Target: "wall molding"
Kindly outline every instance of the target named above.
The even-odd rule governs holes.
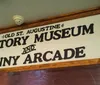
[[[10,32],[19,30],[28,29],[32,27],[40,26],[49,24],[56,23],[58,22],[71,20],[80,18],[84,17],[91,16],[95,15],[100,14],[100,7],[94,7],[96,8],[92,8],[84,10],[74,12],[66,14],[64,14],[57,16],[44,19],[43,19],[29,23],[26,24],[25,22],[24,24],[20,26],[17,26],[13,27],[15,26],[11,27],[5,28],[0,28],[0,34]]]

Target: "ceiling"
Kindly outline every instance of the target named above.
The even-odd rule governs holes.
[[[42,19],[49,17],[50,17],[58,15],[67,13],[72,12],[79,10],[80,10],[96,7],[100,6],[100,0],[0,0],[0,28],[5,28],[10,26],[14,26],[15,24],[12,18],[15,15],[22,15],[24,18],[26,23]]]

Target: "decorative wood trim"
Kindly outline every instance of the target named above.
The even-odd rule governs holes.
[[[10,72],[16,72],[21,71],[34,70],[46,69],[51,68],[58,68],[65,67],[78,66],[85,65],[83,66],[89,65],[100,64],[100,58],[98,59],[94,59],[86,60],[72,61],[67,62],[55,63],[48,64],[36,65],[27,66],[15,67],[12,68],[0,69],[1,71]]]
[[[52,17],[49,18],[36,21],[32,22],[34,23],[24,24],[20,26],[12,27],[4,28],[0,28],[0,34],[14,31],[19,30],[28,29],[32,27],[40,26],[50,24],[59,22],[63,21],[67,20],[65,21],[79,18],[95,15],[100,14],[100,7],[94,7],[96,8],[86,9],[88,10],[83,10],[79,11],[66,14],[58,16]]]

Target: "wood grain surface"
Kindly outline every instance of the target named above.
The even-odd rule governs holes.
[[[60,68],[53,69],[39,70],[30,71],[18,72],[10,73],[4,72],[0,72],[0,85],[100,85],[100,65],[91,65],[87,66],[80,66],[76,67]]]
[[[16,67],[10,68],[0,69],[1,71],[8,72],[16,72],[21,71],[34,70],[46,69],[50,68],[54,68],[67,67],[77,66],[81,66],[84,65],[82,66],[87,65],[89,65],[98,64],[96,65],[100,64],[100,58],[98,59],[94,59],[86,60],[72,61],[66,62],[54,63],[46,64],[36,65],[26,66]]]

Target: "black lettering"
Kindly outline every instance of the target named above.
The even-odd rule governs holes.
[[[23,64],[30,63],[32,63],[32,60],[30,54],[28,54]]]
[[[53,32],[55,31],[51,31],[48,33],[49,32],[45,32],[45,39],[46,41],[50,41],[52,39],[53,35]],[[47,35],[50,34],[49,36]]]
[[[16,35],[16,36],[20,36],[23,35],[23,31],[19,31],[21,32],[17,32]]]
[[[11,47],[13,44],[13,39],[8,39],[6,42],[6,47]]]
[[[94,32],[94,24],[90,24],[88,28],[86,25],[83,25],[83,31],[82,35],[85,35],[86,33],[89,34],[93,34]]]
[[[35,34],[35,38],[34,43],[41,42],[43,42],[43,39],[44,33],[41,33],[40,36],[37,34]]]
[[[23,49],[23,53],[21,54],[25,54],[30,52],[34,50],[36,50],[35,47],[37,45],[34,44],[29,46],[28,46],[24,48]]]
[[[62,38],[66,38],[70,37],[70,36],[69,32],[70,28],[65,28],[67,29],[62,29]]]
[[[41,31],[45,31],[45,30],[44,26],[42,29],[41,27]]]
[[[0,43],[0,48],[4,48],[4,42],[6,42],[6,40],[1,40]]]
[[[32,30],[28,30],[26,34],[30,34],[33,33]]]
[[[81,26],[78,26],[77,29],[74,27],[70,28],[72,29],[72,36],[77,36],[81,34]],[[76,34],[75,31],[75,30],[78,30]]]
[[[48,51],[44,53],[43,58],[44,61],[50,61],[51,59],[52,58],[47,59],[47,54],[50,53],[48,54],[53,54],[53,51]],[[48,57],[49,57],[49,56],[48,55]]]
[[[22,45],[26,45],[26,42],[29,37],[30,36],[25,36],[27,37],[22,37],[23,41]]]
[[[75,53],[74,49],[70,48],[68,49],[64,49],[64,59],[70,59],[74,57]],[[70,56],[68,55],[71,54]]]
[[[1,57],[0,60],[0,66],[2,66],[3,61],[3,57]]]
[[[13,47],[14,46],[21,45],[21,38],[20,37],[16,37],[14,43]]]
[[[76,54],[75,58],[79,58],[87,56],[86,55],[84,52],[85,47],[83,46],[81,47],[75,48],[76,50]]]
[[[34,56],[34,61],[32,62],[37,63],[38,61],[41,62],[42,62],[42,53],[35,53]]]
[[[57,50],[55,54],[53,59],[51,60],[55,61],[57,57],[59,59],[57,60],[62,60],[63,59],[61,55],[59,50]]]
[[[17,65],[17,62],[20,56],[15,56],[17,57],[14,56],[12,57],[14,61],[13,65]]]
[[[62,30],[56,30],[54,33],[55,37],[54,35],[53,38],[55,40],[57,40],[61,38],[61,33],[60,35],[61,31]]]
[[[8,60],[5,56],[4,59],[3,66],[6,66],[7,63],[10,67],[11,59],[11,55]]]

